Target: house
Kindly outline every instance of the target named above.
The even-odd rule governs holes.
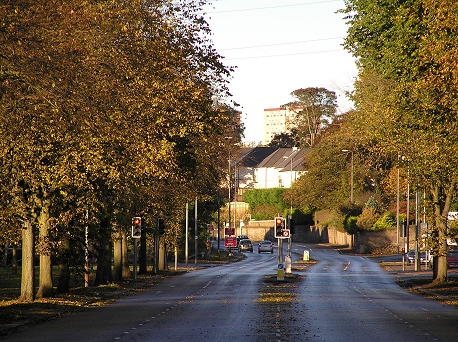
[[[300,177],[306,171],[304,167],[304,157],[311,149],[279,148],[260,163],[255,170],[255,180],[256,178],[255,188],[260,189],[283,187],[291,187],[292,183]]]
[[[231,168],[235,169],[234,173],[235,179],[235,185],[237,197],[236,199],[241,199],[245,190],[255,188],[255,170],[258,165],[266,158],[278,149],[274,147],[256,147],[254,148],[245,148],[241,149],[239,154],[235,160],[231,164]]]
[[[242,196],[245,189],[260,189],[280,187],[291,187],[291,184],[306,172],[304,165],[304,157],[311,149],[283,148],[261,147],[257,147],[252,149],[242,149],[237,159],[232,162],[231,166],[234,170],[236,191],[238,196]]]

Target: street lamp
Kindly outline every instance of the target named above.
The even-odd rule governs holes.
[[[352,150],[342,149],[342,152],[351,153],[351,177],[350,194],[350,202],[353,203],[353,189],[354,185],[353,180],[354,168],[354,164],[353,159],[354,161],[353,155],[354,155]]]
[[[229,228],[231,228],[231,158],[230,147],[228,147],[228,218]],[[227,141],[233,138],[230,136],[225,137],[226,142]]]

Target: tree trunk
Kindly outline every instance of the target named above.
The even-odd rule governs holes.
[[[104,284],[108,284],[112,279],[111,262],[112,253],[111,244],[111,233],[109,228],[109,224],[108,220],[102,220],[99,232],[99,244],[97,247],[97,268],[95,282],[95,286]]]
[[[36,296],[38,298],[47,298],[53,296],[52,271],[51,252],[51,248],[48,237],[49,227],[49,211],[50,201],[47,197],[47,193],[43,192],[43,199],[39,203],[41,206],[40,215],[38,216],[39,234],[39,242],[38,247],[40,261],[39,264],[39,281],[38,290]]]
[[[19,298],[19,302],[30,303],[34,302],[35,297],[34,286],[35,281],[34,258],[35,251],[34,240],[34,234],[32,225],[30,221],[26,221],[23,225],[22,234],[22,264],[21,287],[21,293]]]
[[[453,183],[448,191],[444,191],[439,185],[432,186],[431,191],[434,206],[435,224],[434,230],[435,229],[434,235],[436,236],[436,247],[433,252],[434,253],[433,270],[433,277],[434,283],[439,284],[447,282],[447,264],[446,260],[447,250],[446,222],[445,218],[447,217],[450,208],[454,185]]]
[[[60,263],[58,269],[59,271],[58,276],[57,293],[61,294],[64,293],[68,293],[70,288],[70,272],[69,265],[66,263]]]
[[[128,253],[127,242],[127,237],[126,230],[122,228],[121,232],[122,240],[122,275],[125,280],[125,278],[129,278],[131,277],[131,273],[129,263]]]
[[[12,265],[12,272],[13,274],[17,274],[18,267],[17,252],[17,245],[13,245],[12,248],[12,261],[11,259]]]
[[[115,229],[115,233],[113,235],[113,240],[114,256],[113,263],[114,261],[113,274],[113,280],[118,281],[116,280],[120,280],[123,278],[122,267],[122,236],[119,228]]]
[[[57,293],[61,294],[62,293],[68,293],[70,288],[70,271],[68,261],[68,257],[71,253],[70,248],[70,244],[68,238],[63,238],[60,246],[59,251],[60,259],[58,267],[58,274]]]
[[[160,239],[159,252],[158,269],[161,270],[165,270],[167,269],[166,250],[164,239]]]

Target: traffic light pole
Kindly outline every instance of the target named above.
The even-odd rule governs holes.
[[[153,267],[154,269],[154,273],[157,274],[158,272],[158,268],[159,250],[159,235],[156,230],[154,233],[154,263]]]
[[[292,245],[292,238],[293,234],[291,234],[293,232],[292,225],[292,214],[291,214],[289,215],[288,216],[288,224],[287,228],[290,230],[290,235],[288,241],[288,255],[291,259],[292,255],[292,251],[291,253]],[[292,210],[291,211],[292,213]]]
[[[134,275],[134,281],[138,280],[137,279],[137,259],[138,251],[137,240],[139,240],[135,238],[133,239],[134,249],[134,259],[133,263]]]

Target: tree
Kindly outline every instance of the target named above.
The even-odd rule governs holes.
[[[333,209],[338,208],[341,203],[349,202],[350,194],[350,170],[349,165],[345,167],[346,159],[346,154],[342,153],[342,149],[353,149],[352,136],[347,134],[348,130],[348,125],[346,121],[348,115],[342,115],[333,122],[323,134],[321,139],[310,152],[306,156],[307,174],[297,180],[294,185],[289,191],[294,201],[294,205],[298,207],[308,207],[326,209]],[[363,189],[362,183],[363,177],[355,176],[355,182],[354,186],[355,190]],[[359,175],[358,158],[355,153],[355,174]]]
[[[298,133],[296,128],[292,128],[290,132],[286,133],[276,133],[269,145],[269,147],[284,148],[299,147]]]
[[[361,141],[374,157],[393,156],[399,166],[409,170],[409,181],[430,190],[430,216],[434,238],[432,245],[435,258],[433,279],[439,283],[447,280],[446,251],[446,216],[456,192],[456,181],[458,177],[458,160],[453,152],[458,148],[456,114],[456,102],[458,92],[456,72],[453,60],[458,57],[458,46],[453,37],[458,28],[455,18],[458,5],[452,1],[413,0],[372,3],[354,0],[348,1],[345,11],[348,15],[349,33],[345,46],[359,59],[359,79],[355,84],[354,98],[358,109],[354,121],[354,133],[362,137]],[[398,160],[397,155],[405,158]]]
[[[12,199],[9,206],[2,203],[4,210],[16,210],[17,220],[22,226],[24,259],[30,260],[30,267],[24,267],[22,300],[33,301],[33,283],[34,228],[40,227],[40,250],[43,255],[80,255],[82,244],[72,243],[73,237],[84,236],[84,226],[89,225],[94,242],[100,254],[97,283],[106,283],[110,278],[112,227],[126,226],[133,212],[154,217],[159,210],[170,198],[165,192],[146,198],[157,185],[167,189],[176,184],[178,194],[211,192],[221,178],[223,167],[218,162],[226,129],[235,122],[232,114],[213,105],[228,95],[226,83],[231,70],[222,64],[208,37],[210,31],[202,16],[202,3],[188,0],[117,3],[61,1],[19,1],[0,5],[1,44],[0,63],[0,148],[2,188]],[[51,286],[47,277],[51,258],[43,258],[43,272],[40,276],[40,295],[46,294]],[[49,243],[50,221],[62,232],[59,252]],[[69,259],[62,257],[62,271],[68,270]],[[89,223],[85,214],[89,207]]]
[[[285,105],[290,110],[295,112],[294,123],[297,130],[297,135],[300,141],[301,146],[313,147],[321,134],[332,121],[335,116],[337,104],[337,98],[335,92],[327,90],[326,88],[312,88],[298,89],[290,93],[296,100]]]

